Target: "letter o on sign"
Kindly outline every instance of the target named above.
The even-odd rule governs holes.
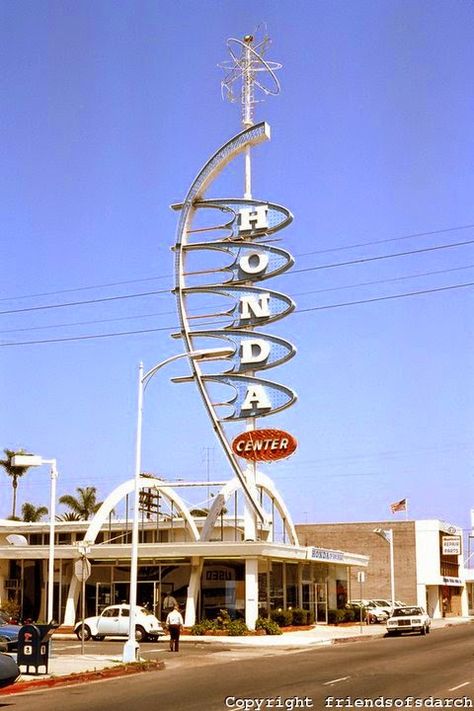
[[[239,456],[248,460],[255,461],[272,461],[282,459],[287,457],[294,453],[297,447],[297,440],[290,434],[282,430],[268,429],[252,430],[242,433],[235,438],[232,443],[233,452]]]

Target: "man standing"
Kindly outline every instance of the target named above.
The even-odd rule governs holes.
[[[166,619],[166,624],[169,630],[170,636],[170,651],[179,652],[179,641],[181,630],[184,624],[183,618],[179,610],[179,606],[176,604],[173,609],[168,615]]]
[[[166,621],[166,617],[175,607],[178,603],[174,596],[169,593],[163,598],[162,606],[162,610],[164,615],[163,621]]]

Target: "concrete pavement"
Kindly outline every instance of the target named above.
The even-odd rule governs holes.
[[[385,625],[364,625],[336,626],[318,625],[308,630],[284,632],[280,635],[261,635],[239,637],[223,636],[202,636],[182,635],[181,640],[183,644],[200,642],[206,644],[221,644],[227,646],[292,649],[334,644],[380,637],[386,633]],[[49,673],[40,675],[22,674],[16,685],[26,686],[22,682],[32,683],[39,680],[52,679],[68,676],[72,674],[83,674],[110,668],[116,668],[122,664],[121,657],[116,655],[102,655],[84,654],[64,655],[54,654],[54,644],[67,639],[76,639],[74,635],[56,633],[53,638],[53,654],[49,664]],[[462,618],[458,617],[431,621],[433,630],[449,626],[474,622],[474,618]],[[14,687],[9,687],[3,691],[7,692]],[[167,650],[167,645],[162,648]]]

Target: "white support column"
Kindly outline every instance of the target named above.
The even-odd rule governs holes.
[[[298,601],[298,607],[301,608],[303,607],[303,597],[302,586],[303,572],[303,568],[301,563],[297,563],[297,579]]]
[[[204,559],[195,557],[191,559],[191,570],[187,596],[184,622],[186,627],[192,627],[196,622],[196,611],[198,598],[200,590],[200,585]]]
[[[249,629],[254,630],[257,617],[258,617],[258,559],[254,558],[246,558],[245,563],[245,621]]]
[[[76,576],[72,575],[69,587],[65,608],[64,619],[63,624],[69,626],[75,625],[76,619],[76,610],[79,597],[79,582]]]
[[[245,499],[244,506],[244,537],[246,541],[257,541],[257,524],[256,515],[253,509],[249,505]],[[257,496],[256,475],[256,467],[254,462],[253,464],[247,467],[245,471],[245,475],[248,487],[256,501]]]

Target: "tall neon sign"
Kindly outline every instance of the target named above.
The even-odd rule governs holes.
[[[225,371],[217,373],[206,372],[190,355],[191,377],[174,379],[181,382],[191,380],[195,382],[216,433],[232,469],[238,478],[254,516],[264,522],[265,515],[258,500],[255,482],[255,466],[242,465],[238,447],[232,447],[225,430],[226,424],[245,420],[249,439],[258,438],[257,419],[278,413],[294,403],[297,397],[291,389],[258,374],[287,361],[295,355],[295,347],[283,338],[266,333],[262,328],[290,314],[296,306],[290,297],[267,287],[268,280],[287,271],[295,263],[290,253],[272,244],[274,234],[288,226],[293,219],[289,210],[271,201],[253,199],[251,187],[251,149],[270,138],[270,127],[264,122],[253,124],[253,115],[257,92],[275,96],[280,90],[275,72],[281,65],[263,58],[270,42],[266,36],[260,43],[248,34],[243,40],[231,38],[226,42],[232,59],[221,65],[227,73],[222,83],[223,94],[233,100],[236,86],[240,87],[243,130],[218,149],[199,172],[189,189],[183,202],[172,207],[180,212],[175,249],[175,292],[181,328],[176,337],[182,338],[187,353],[195,351],[202,339],[217,338],[234,347],[234,355],[223,363]],[[204,196],[222,170],[240,155],[245,157],[244,194],[243,198],[213,199]],[[196,316],[190,305],[191,300],[205,302],[210,296],[226,304],[218,310]],[[216,402],[212,393],[216,384],[230,386],[230,394],[224,401]],[[187,269],[191,257],[201,262],[201,268],[194,271]],[[205,261],[225,259],[219,266],[207,267]],[[246,451],[257,451],[260,447],[255,442]],[[205,328],[199,326],[200,319],[205,319]],[[264,85],[262,76],[270,80]]]

